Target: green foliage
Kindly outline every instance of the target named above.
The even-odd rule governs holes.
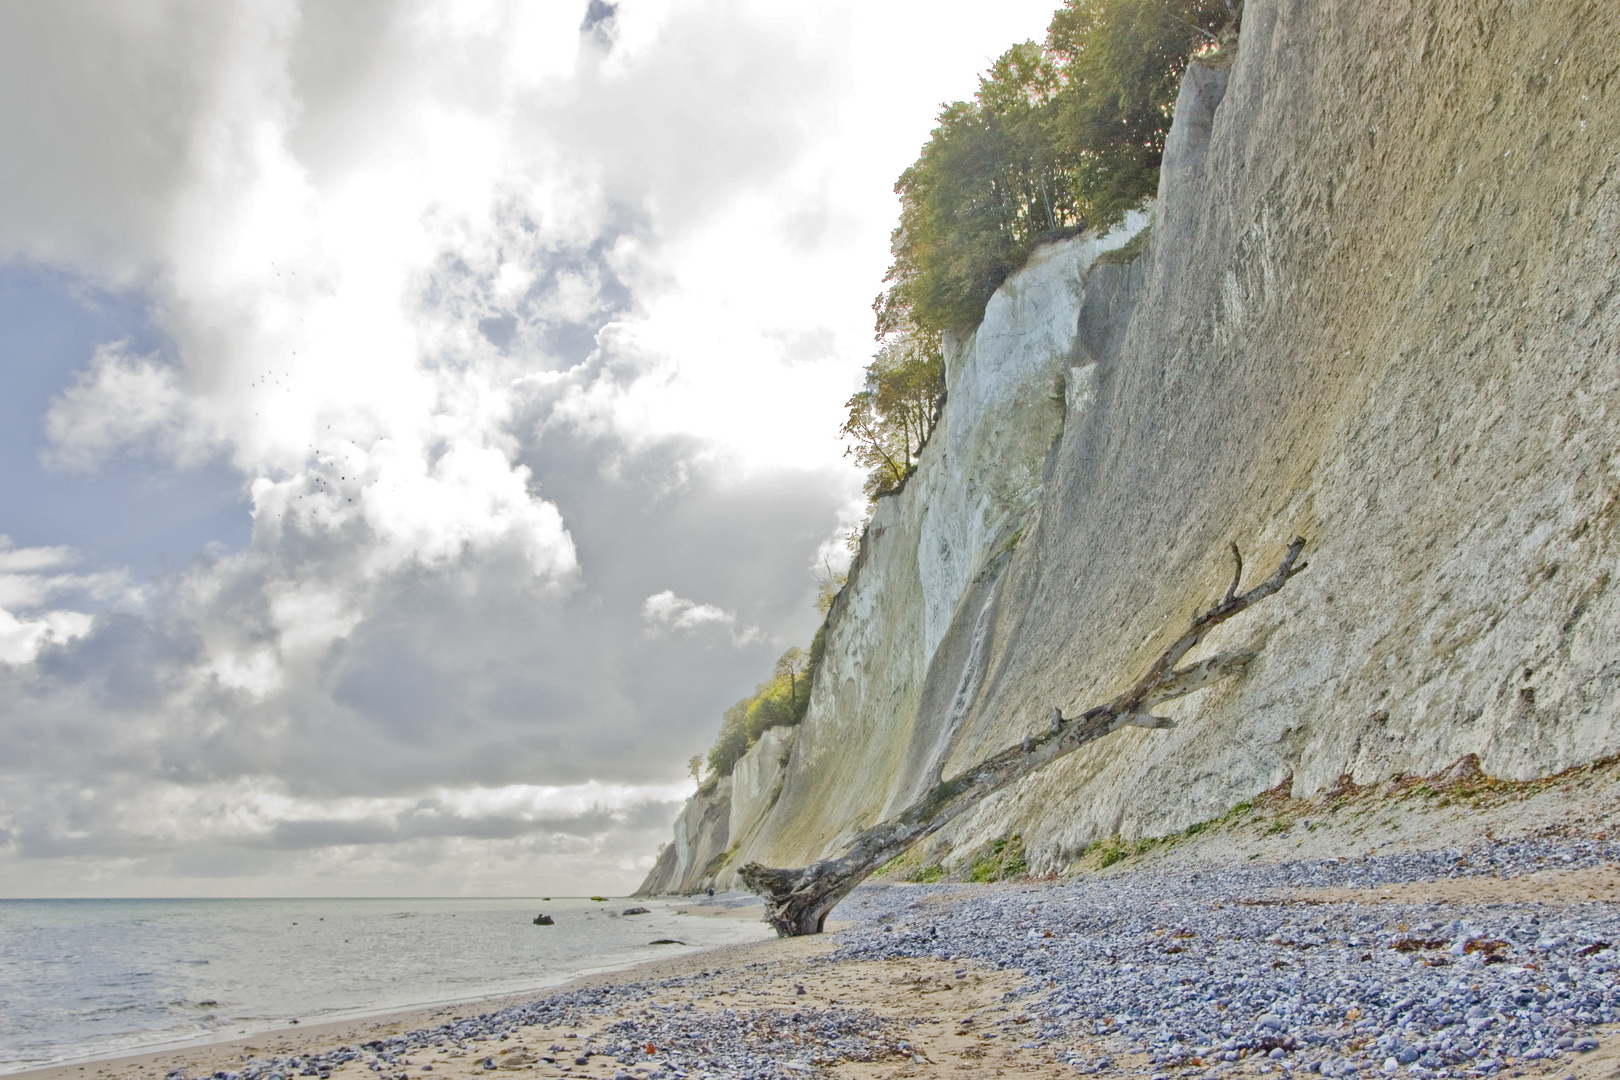
[[[1093,262],[1093,266],[1116,265],[1124,265],[1135,259],[1149,244],[1153,232],[1151,224],[1141,229],[1123,246],[1099,254]]]
[[[1125,840],[1116,835],[1093,842],[1081,854],[1082,858],[1093,858],[1096,869],[1105,869],[1129,858],[1145,854],[1158,846],[1172,844],[1182,837],[1176,834],[1156,837],[1144,837],[1133,841]],[[1193,831],[1185,835],[1195,835]]]
[[[825,620],[817,630],[813,638],[808,655],[808,663],[812,673],[819,668],[824,658],[826,646],[826,624]]]
[[[865,492],[873,499],[897,489],[906,480],[937,419],[945,388],[941,335],[937,333],[911,329],[884,336],[878,353],[866,369],[865,387],[846,402],[848,414],[841,431],[850,444],[845,453],[869,472]]]
[[[864,387],[846,402],[846,452],[868,471],[865,493],[873,500],[904,485],[939,415],[945,391],[942,333],[976,325],[990,296],[1040,242],[1112,224],[1153,192],[1182,72],[1195,50],[1210,51],[1235,28],[1235,10],[1227,0],[1068,0],[1054,16],[1044,43],[1024,42],[1006,51],[982,77],[974,100],[945,105],[919,158],[897,181],[901,218],[890,239],[893,261],[873,310],[880,349],[867,369]]]
[[[1132,853],[1130,847],[1117,836],[1099,842],[1091,850],[1097,853],[1097,867],[1102,868],[1107,868],[1125,859]]]
[[[737,760],[741,758],[750,745],[747,729],[747,706],[752,699],[745,699],[727,709],[723,717],[720,731],[706,758],[711,777],[725,776],[730,774]]]
[[[994,882],[1022,876],[1028,872],[1021,836],[1016,836],[994,840],[979,850],[971,860],[967,872],[967,879],[972,882]]]
[[[825,617],[848,579],[848,571],[833,571],[830,565],[824,564],[823,570],[815,575],[817,587],[817,596],[816,605],[819,612]],[[818,659],[816,642],[813,640],[810,652],[814,664]],[[816,641],[822,639],[823,629],[818,629]]]
[[[1056,128],[1066,160],[1074,161],[1093,223],[1112,223],[1156,189],[1161,158],[1183,72],[1194,52],[1210,52],[1235,30],[1233,12],[1225,0],[1069,0],[1049,25],[1047,47],[1067,76],[1065,90],[1058,100]]]
[[[777,660],[772,678],[756,686],[753,694],[739,701],[725,711],[719,733],[706,758],[711,777],[730,775],[737,762],[767,729],[777,726],[794,726],[802,720],[809,703],[809,694],[815,666],[819,663],[819,653],[812,662],[812,654],[793,646]],[[823,640],[818,631],[817,641]]]
[[[937,883],[946,877],[947,871],[938,860],[930,860],[915,847],[892,859],[874,872],[874,876],[882,878],[892,878],[902,881],[914,883]]]
[[[1067,0],[1051,21],[1045,43],[1024,42],[1006,51],[981,78],[975,100],[946,105],[918,160],[902,174],[895,188],[902,201],[901,218],[891,237],[892,262],[885,292],[874,305],[879,338],[966,329],[980,321],[986,300],[1040,241],[1114,223],[1153,192],[1181,76],[1192,53],[1212,50],[1236,22],[1226,0]]]
[[[703,876],[711,878],[731,862],[735,857],[740,847],[740,843],[733,843],[728,849],[713,856],[704,869]]]

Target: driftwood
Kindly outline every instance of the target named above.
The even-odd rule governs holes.
[[[767,920],[783,938],[821,933],[828,912],[876,869],[990,795],[1095,740],[1124,727],[1170,728],[1174,721],[1151,714],[1156,705],[1191,693],[1221,678],[1237,674],[1257,655],[1249,650],[1232,651],[1180,668],[1175,666],[1214,628],[1274,593],[1308,565],[1296,561],[1306,542],[1297,537],[1272,575],[1249,591],[1239,593],[1244,564],[1236,544],[1231,545],[1237,568],[1221,602],[1195,617],[1186,631],[1171,644],[1130,688],[1106,703],[1067,719],[1055,708],[1049,730],[1002,751],[962,774],[942,781],[900,815],[858,833],[841,854],[801,868],[769,868],[753,862],[741,866],[737,872],[750,889],[765,898]]]

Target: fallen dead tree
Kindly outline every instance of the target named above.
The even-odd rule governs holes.
[[[1222,601],[1194,618],[1186,631],[1167,648],[1129,689],[1110,701],[1068,719],[1054,708],[1050,730],[1002,751],[962,774],[938,783],[923,798],[896,817],[859,832],[841,854],[801,868],[769,868],[753,862],[741,866],[737,872],[750,889],[765,899],[766,919],[783,938],[821,933],[828,911],[876,869],[990,795],[1089,743],[1123,727],[1172,728],[1174,721],[1151,714],[1153,707],[1240,672],[1257,654],[1249,650],[1227,651],[1181,668],[1175,666],[1214,628],[1274,593],[1308,565],[1297,561],[1306,541],[1296,537],[1272,575],[1252,589],[1239,593],[1244,564],[1236,543],[1231,548],[1237,567]]]

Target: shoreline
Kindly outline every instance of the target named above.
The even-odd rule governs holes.
[[[667,977],[666,969],[677,970],[696,966],[697,957],[715,958],[777,944],[776,940],[700,947],[673,957],[647,959],[567,977],[561,981],[520,991],[412,1006],[332,1020],[267,1029],[223,1039],[178,1043],[136,1052],[82,1058],[0,1074],[6,1080],[66,1080],[83,1075],[164,1075],[174,1067],[239,1058],[244,1052],[260,1053],[311,1052],[437,1025],[448,1019],[461,1019],[529,1003],[541,997],[616,983],[637,972],[649,977]]]
[[[1620,763],[1609,762],[1540,790],[1475,779],[1439,796],[1363,791],[1305,803],[1272,798],[1174,845],[1159,844],[1067,879],[1020,879],[990,884],[869,882],[846,898],[825,935],[697,948],[520,992],[6,1074],[8,1080],[505,1080],[490,1073],[517,1072],[537,1080],[809,1080],[908,1080],[985,1075],[1063,1080],[1083,1076],[1202,1080],[1388,1077],[1398,1080],[1610,1080],[1620,1074],[1620,838]],[[691,915],[757,918],[760,908],[723,902],[664,900]]]
[[[425,1026],[451,1013],[485,1012],[530,1002],[539,996],[563,992],[646,968],[653,969],[699,955],[752,945],[760,942],[733,942],[704,946],[683,946],[679,953],[605,964],[522,988],[371,1009],[341,1010],[335,1016],[294,1023],[281,1021],[224,1036],[230,1024],[212,1034],[72,1058],[58,1062],[9,1070],[0,1067],[0,1080],[41,1080],[46,1077],[77,1077],[95,1065],[97,1074],[111,1068],[142,1068],[187,1055],[214,1055],[233,1048],[258,1050],[260,1045],[292,1038],[326,1044],[334,1033],[346,1034],[352,1042],[366,1032],[409,1025]],[[659,897],[650,899],[668,906],[673,914],[704,918],[729,918],[762,921],[763,909],[760,904],[714,903],[702,898]],[[636,899],[628,897],[608,898],[616,902]]]
[[[1475,852],[1456,878],[1383,874],[1361,883],[1352,868],[1335,860],[1166,875],[1153,871],[1064,882],[1024,880],[984,885],[879,884],[856,892],[823,936],[721,945],[587,975],[538,990],[275,1031],[211,1044],[45,1067],[7,1075],[32,1080],[272,1079],[316,1074],[328,1080],[430,1080],[470,1080],[504,1072],[572,1080],[743,1077],[903,1080],[967,1076],[1218,1078],[1382,1075],[1418,1078],[1530,1077],[1608,1080],[1620,1065],[1620,1022],[1520,1021],[1520,1029],[1548,1033],[1536,1055],[1472,1048],[1443,1004],[1428,1019],[1446,1035],[1417,1039],[1392,1018],[1427,993],[1467,993],[1495,980],[1497,996],[1565,985],[1615,988],[1620,955],[1596,934],[1620,941],[1620,866],[1609,844],[1549,850],[1581,865],[1506,876],[1488,869],[1491,852]],[[1375,995],[1403,999],[1383,1022],[1384,1040],[1403,1030],[1406,1049],[1374,1042]],[[1302,1010],[1301,988],[1347,985],[1352,991]],[[1244,1001],[1239,995],[1255,978],[1270,979],[1271,989]],[[1443,1063],[1431,1068],[1396,1057],[1420,1051]],[[1433,852],[1433,867],[1457,865],[1456,851]],[[1527,917],[1537,922],[1539,937],[1512,933]],[[1398,932],[1378,943],[1363,935],[1379,925]],[[1188,1006],[1180,1019],[1169,1016],[1172,1002]],[[1552,1037],[1567,1031],[1569,1046],[1553,1047]],[[1596,1006],[1575,1000],[1564,1013]],[[1469,1054],[1498,1055],[1479,1065]]]

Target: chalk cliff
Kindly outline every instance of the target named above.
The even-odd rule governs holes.
[[[1493,774],[1526,778],[1620,750],[1620,593],[1614,586],[1620,506],[1620,251],[1620,67],[1611,57],[1620,11],[1607,5],[1250,0],[1230,67],[1192,66],[1184,81],[1147,235],[1119,251],[1147,222],[1042,248],[993,298],[976,333],[947,342],[948,406],[915,474],[901,492],[880,500],[853,570],[827,621],[826,654],[797,735],[754,748],[748,803],[726,801],[725,828],[705,828],[719,793],[695,799],[644,892],[732,884],[736,864],[802,865],[903,806],[921,789],[1044,726],[1053,706],[1069,714],[1114,695],[1225,585],[1235,540],[1256,569],[1273,565],[1292,535],[1306,536],[1311,569],[1280,595],[1222,628],[1207,648],[1262,647],[1245,675],[1165,707],[1177,729],[1119,731],[1000,794],[940,835],[959,852],[1016,832],[1033,872],[1061,868],[1095,837],[1163,834],[1287,780],[1304,796],[1350,773],[1358,783],[1434,770],[1470,752]]]

